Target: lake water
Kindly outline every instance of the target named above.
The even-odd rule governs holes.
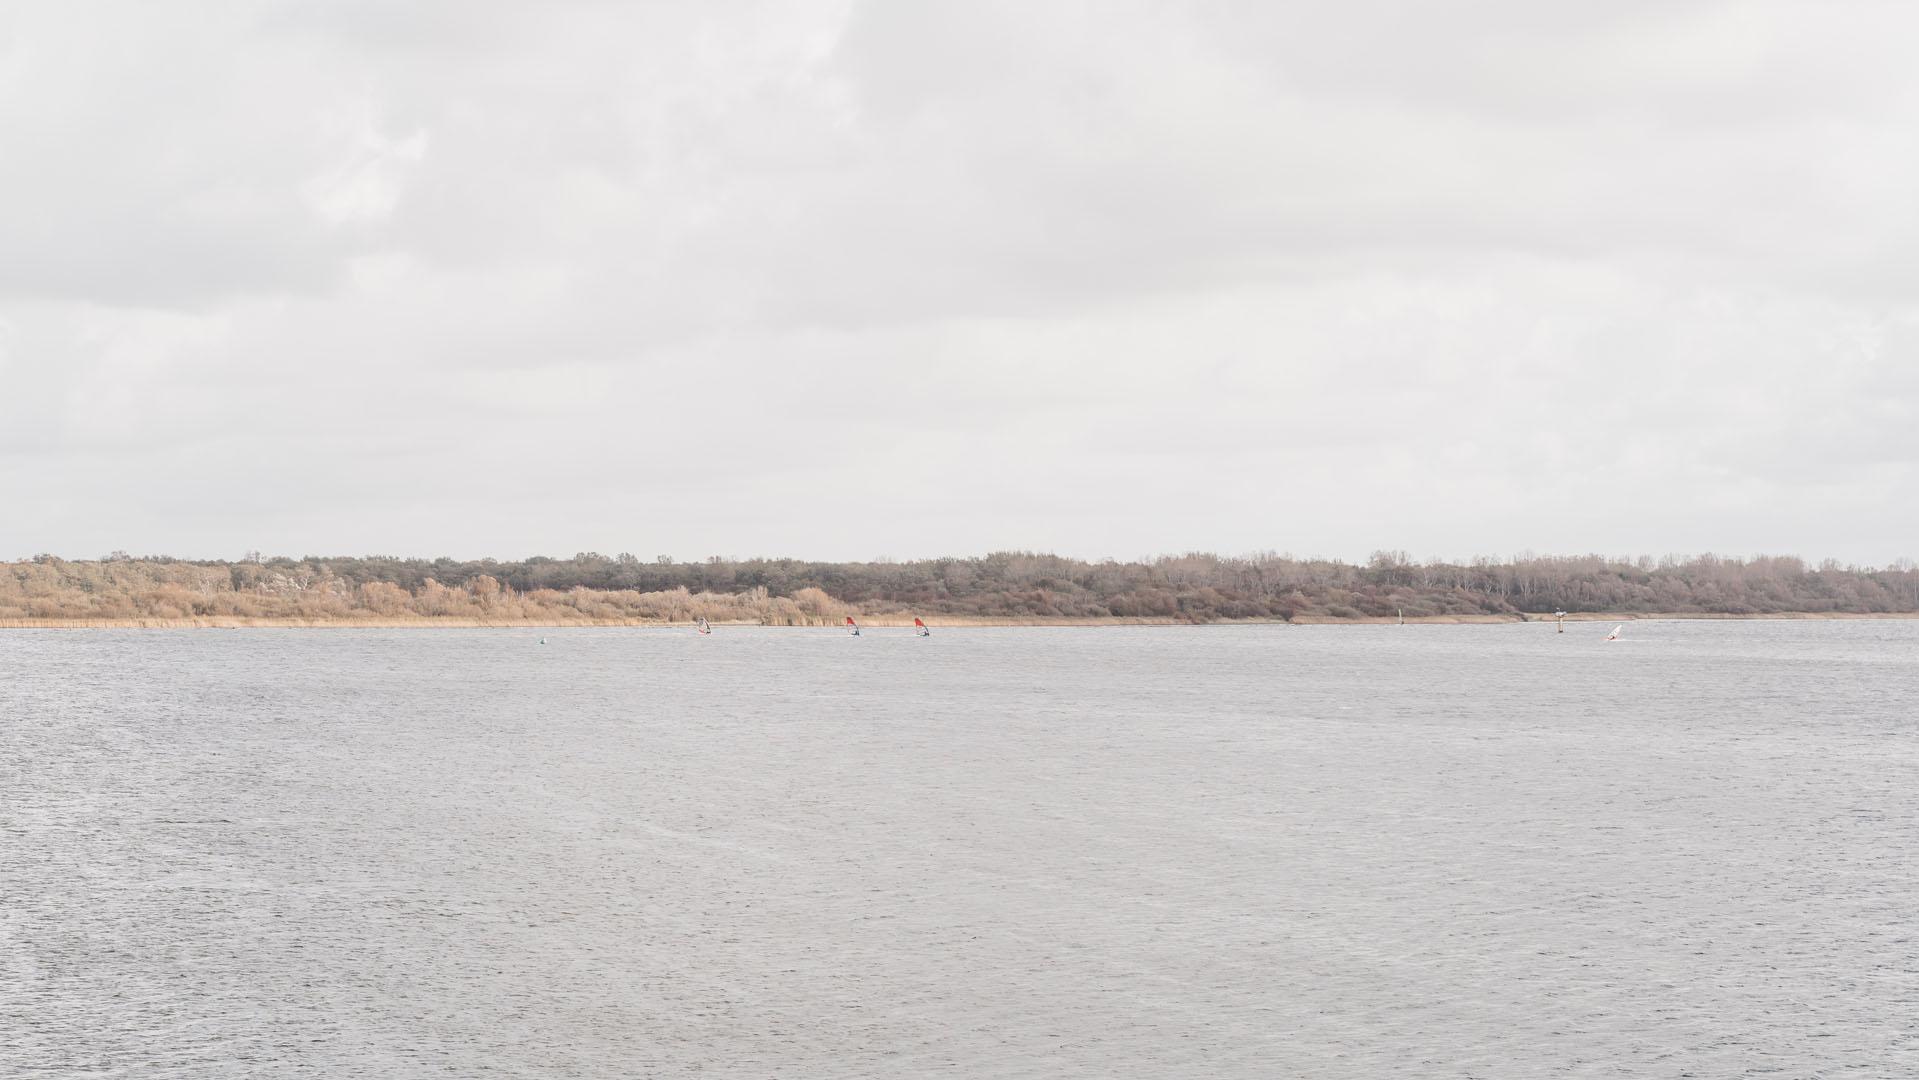
[[[536,631],[0,631],[0,1076],[81,1077],[1337,1077],[1919,1077],[1919,622],[1641,622],[1607,645],[1604,625],[1175,628],[872,630],[858,639],[818,630],[574,630]]]

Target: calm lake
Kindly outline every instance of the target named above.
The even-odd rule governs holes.
[[[0,1076],[85,1077],[1284,1077],[1919,1077],[1919,622],[1637,622],[1608,644],[1610,624],[1167,628],[872,630],[513,630],[0,631]]]

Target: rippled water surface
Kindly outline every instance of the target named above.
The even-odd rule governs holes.
[[[1609,645],[1602,626],[1147,628],[905,631],[611,630],[523,631],[0,631],[0,1076],[179,1077],[897,1077],[941,1072],[968,1077],[1919,1077],[1919,622],[1640,623]]]

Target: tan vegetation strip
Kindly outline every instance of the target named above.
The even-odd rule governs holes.
[[[691,623],[644,620],[507,621],[456,618],[363,619],[212,618],[0,619],[0,629],[240,629],[273,628],[334,629],[543,629],[628,627],[633,628],[691,627]],[[1400,621],[1394,617],[1363,617],[1299,616],[1289,624],[1275,619],[1225,620],[1197,623],[1166,619],[1122,618],[952,618],[930,622],[934,628],[1190,626],[1223,625],[1395,625]],[[1919,613],[1777,613],[1742,615],[1677,613],[1588,612],[1568,614],[1566,622],[1608,622],[1642,620],[1772,621],[1903,620],[1919,618]],[[1406,625],[1480,625],[1555,621],[1550,614],[1407,617]],[[909,618],[860,618],[861,626],[873,628],[905,628],[913,625]],[[757,627],[765,625],[751,622],[713,622],[716,627]],[[834,623],[822,622],[799,628],[838,629]]]
[[[695,565],[595,555],[513,562],[360,558],[252,559],[239,563],[129,558],[71,562],[50,556],[0,564],[0,625],[196,627],[263,626],[665,626],[706,619],[717,625],[837,626],[850,614],[874,626],[905,624],[918,614],[934,625],[1145,625],[1179,623],[1389,623],[1486,623],[1547,619],[1560,608],[1592,620],[1671,612],[1673,617],[1819,617],[1919,611],[1919,569],[1904,563],[1883,569],[1809,565],[1793,558],[1610,561],[1595,557],[1418,564],[1384,551],[1365,565],[1271,555],[1231,558],[1195,554],[1134,563],[1090,562],[1026,553],[894,563],[822,563],[791,560],[710,560]]]

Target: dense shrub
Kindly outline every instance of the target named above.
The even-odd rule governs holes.
[[[570,559],[482,560],[305,557],[232,563],[153,558],[70,562],[49,556],[0,564],[0,619],[253,618],[288,619],[457,619],[487,621],[752,621],[783,625],[832,623],[851,613],[1021,619],[1130,618],[1192,621],[1370,617],[1546,614],[1555,611],[1744,614],[1919,612],[1919,571],[1904,563],[1885,569],[1807,565],[1795,558],[1606,559],[1598,556],[1416,563],[1399,553],[1378,553],[1365,565],[1268,554],[1231,558],[1196,553],[1136,562],[1090,562],[1027,552],[1000,552],[981,557],[864,563],[715,559],[693,564],[584,553]]]

